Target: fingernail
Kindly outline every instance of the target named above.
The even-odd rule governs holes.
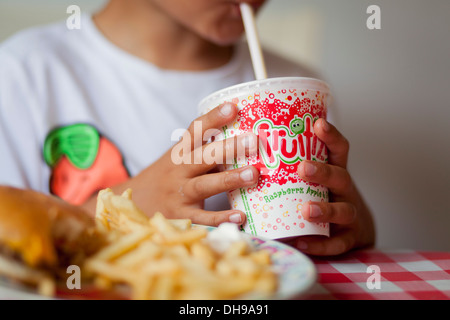
[[[311,163],[307,162],[305,162],[303,163],[305,175],[309,177],[314,176],[317,170],[316,166]]]
[[[322,127],[325,132],[329,132],[331,128],[328,122],[324,119],[322,119]]]
[[[323,213],[320,207],[321,206],[311,204],[309,207],[310,211],[309,217],[310,216],[312,218],[316,218],[322,215],[323,215]]]
[[[240,173],[240,177],[243,181],[247,181],[248,182],[253,180],[253,173],[252,169],[248,168]]]
[[[244,148],[248,149],[252,149],[254,148],[256,144],[256,140],[254,135],[244,135],[240,137],[241,141],[241,142]]]
[[[232,114],[233,108],[234,106],[230,103],[225,103],[222,107],[221,105],[219,112],[220,112],[222,116],[227,117]]]
[[[242,222],[241,215],[238,213],[236,213],[229,216],[229,222],[239,224],[243,223]]]
[[[308,248],[308,244],[306,242],[302,241],[298,241],[297,244],[297,248],[300,250],[306,250]]]

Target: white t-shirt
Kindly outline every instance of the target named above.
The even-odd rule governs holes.
[[[254,80],[252,66],[247,46],[243,43],[238,45],[231,61],[222,67],[212,70],[196,72],[165,70],[130,54],[119,48],[106,39],[96,27],[89,15],[83,15],[80,30],[69,30],[64,22],[27,30],[12,37],[0,45],[0,183],[52,193],[52,178],[58,158],[51,164],[46,163],[43,150],[46,139],[54,129],[81,124],[94,129],[120,152],[122,164],[129,175],[134,176],[156,160],[173,145],[171,134],[175,129],[186,128],[197,116],[197,104],[202,98],[219,89],[239,83]],[[311,76],[305,69],[267,52],[265,56],[269,76]],[[60,130],[57,138],[47,142],[46,147],[50,146],[56,155],[67,150],[67,140],[76,136],[77,130]]]

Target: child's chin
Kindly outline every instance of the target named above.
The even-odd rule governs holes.
[[[243,33],[243,29],[242,32],[236,32],[232,34],[223,35],[211,36],[209,39],[209,41],[219,46],[224,46],[222,47],[233,45],[237,43],[241,40],[242,37],[244,32]]]

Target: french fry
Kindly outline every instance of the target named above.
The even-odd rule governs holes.
[[[187,230],[191,228],[192,224],[190,219],[167,219],[169,223],[179,230]]]
[[[110,230],[109,224],[107,220],[106,214],[107,214],[102,198],[103,194],[109,192],[107,191],[111,189],[105,189],[98,192],[96,207],[96,212],[95,216],[98,223],[98,225],[103,226],[102,231],[109,230]]]
[[[215,254],[214,254],[213,250],[203,243],[201,242],[196,242],[191,246],[192,257],[201,261],[203,265],[209,269],[211,269],[214,267],[216,259],[217,259]]]
[[[124,254],[116,259],[115,262],[118,265],[125,266],[123,267],[133,268],[134,266],[138,266],[143,263],[147,260],[157,259],[162,253],[162,248],[154,243],[149,241],[141,243],[136,249]]]
[[[96,216],[98,229],[107,235],[110,243],[86,261],[85,268],[94,275],[96,284],[103,288],[112,288],[117,284],[127,284],[131,290],[131,298],[136,299],[227,299],[245,296],[253,292],[269,295],[277,289],[277,277],[271,268],[270,252],[264,250],[254,251],[246,241],[233,242],[225,252],[216,252],[206,240],[208,232],[205,228],[193,227],[189,219],[167,219],[160,213],[155,213],[150,219],[132,202],[132,189],[127,189],[120,196],[113,193],[111,189],[105,189],[98,193]]]
[[[44,296],[53,297],[56,291],[56,284],[54,279],[50,278],[44,278],[39,281],[37,289],[38,293]]]
[[[253,252],[250,254],[250,258],[256,263],[260,265],[265,265],[267,266],[271,264],[270,252],[266,250],[258,250],[260,251]]]
[[[137,300],[147,300],[151,296],[152,288],[153,284],[154,286],[155,279],[154,277],[148,276],[146,277],[145,277],[139,281],[137,281],[130,283],[130,285],[133,289],[132,294],[132,299]]]
[[[177,234],[177,230],[175,226],[173,224],[169,223],[167,219],[159,212],[156,212],[149,222],[149,225],[155,228],[158,232],[160,234],[164,236]]]
[[[153,290],[152,291],[152,299],[155,300],[169,300],[173,297],[173,293],[175,286],[174,280],[171,276],[167,275],[163,275],[157,278],[156,278]]]
[[[132,200],[127,198],[126,194],[123,196],[116,196],[110,189],[105,192],[99,194],[100,199],[103,204],[105,212],[109,213],[110,217],[114,219],[118,219],[122,214],[128,218],[140,223],[144,224],[148,222],[148,218],[135,204]],[[131,197],[131,193],[129,196]]]
[[[121,197],[123,197],[129,200],[132,200],[132,189],[129,188],[127,189],[122,193]]]
[[[137,280],[135,274],[119,266],[100,260],[96,260],[92,259],[87,262],[85,266],[90,272],[94,272],[100,274],[104,277],[117,282],[121,283],[126,282],[130,282],[132,283]]]
[[[144,239],[149,237],[153,233],[149,230],[142,230],[142,231],[126,235],[122,237],[118,240],[112,244],[104,248],[94,255],[91,259],[102,260],[106,261],[111,260],[125,253],[138,246],[139,243]]]
[[[200,240],[206,237],[207,231],[204,229],[192,229],[179,233],[169,233],[162,236],[162,240],[160,240],[162,244],[169,245],[185,244],[188,245]]]
[[[228,249],[224,254],[224,259],[233,259],[240,256],[244,255],[247,252],[248,248],[248,244],[244,241],[239,241],[231,244],[231,245]]]

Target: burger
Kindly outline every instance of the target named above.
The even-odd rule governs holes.
[[[82,266],[84,260],[96,252],[104,244],[101,234],[97,231],[94,218],[81,208],[69,204],[55,197],[34,191],[19,189],[7,186],[0,186],[0,278],[19,282],[36,287],[39,293],[50,295],[54,293],[56,282],[67,276],[67,267],[71,265]]]

